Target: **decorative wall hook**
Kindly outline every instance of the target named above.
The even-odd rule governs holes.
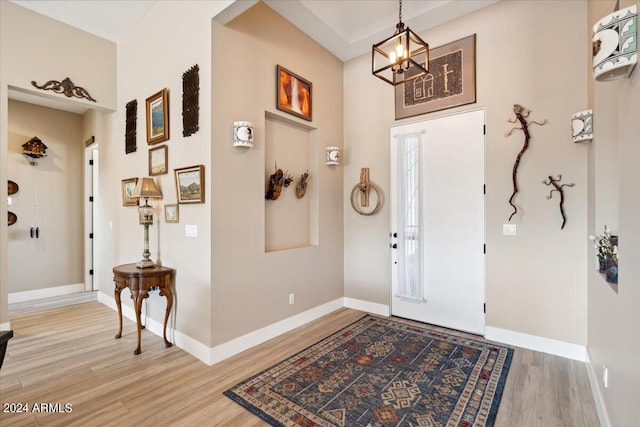
[[[382,193],[369,179],[369,168],[362,168],[360,175],[360,182],[355,185],[351,193],[350,200],[352,208],[360,215],[369,216],[378,212],[382,205]],[[373,210],[368,212],[362,209],[364,207],[369,207],[371,189],[376,193],[376,205]],[[359,204],[355,203],[359,198]]]
[[[548,186],[552,186],[554,187],[546,197],[548,200],[552,198],[553,191],[557,191],[560,195],[559,209],[563,220],[562,222],[561,229],[563,229],[566,223],[566,218],[563,205],[564,205],[564,194],[563,187],[571,187],[575,186],[575,183],[566,184],[558,185],[562,178],[562,175],[558,175],[557,178],[554,178],[550,175],[547,180],[543,180],[542,183]]]
[[[43,85],[42,86],[38,85],[35,81],[31,81],[31,84],[35,87],[39,89],[46,90],[51,90],[57,93],[63,93],[65,96],[70,97],[84,98],[94,102],[97,101],[89,94],[87,90],[81,87],[77,86],[67,77],[62,82],[54,80],[50,80]]]
[[[531,112],[531,111],[518,104],[514,104],[513,109],[516,117],[506,120],[510,123],[514,123],[519,122],[521,126],[519,127],[516,126],[505,132],[505,136],[510,136],[514,130],[522,130],[525,137],[523,146],[521,150],[518,154],[514,163],[512,175],[513,187],[513,192],[508,202],[514,208],[509,218],[509,222],[517,212],[517,208],[513,201],[519,190],[517,183],[517,172],[522,156],[529,146],[530,135],[528,128],[531,124],[536,124],[542,126],[548,123],[547,119],[542,120],[542,122],[532,121],[527,122],[527,119]]]

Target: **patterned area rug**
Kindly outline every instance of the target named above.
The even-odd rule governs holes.
[[[225,391],[225,395],[273,426],[344,426],[348,427],[367,426],[463,426],[493,426],[513,353],[513,349],[437,332],[427,327],[418,327],[391,320],[368,315],[343,329],[293,356]]]

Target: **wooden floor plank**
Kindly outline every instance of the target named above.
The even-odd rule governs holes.
[[[223,395],[223,391],[285,358],[300,351],[360,318],[364,313],[349,309],[342,309],[209,367],[175,346],[166,349],[162,338],[143,330],[142,355],[132,355],[136,344],[135,323],[125,320],[125,335],[116,341],[117,314],[96,301],[34,313],[18,313],[9,318],[16,335],[9,343],[6,358],[0,374],[0,402],[19,402],[72,403],[71,413],[0,414],[1,426],[85,426],[89,425],[112,426],[134,425],[173,426],[266,426],[264,422]],[[585,364],[523,349],[516,349],[495,425],[499,427],[513,427],[598,426],[598,420],[589,385]],[[466,337],[466,334],[443,330]]]

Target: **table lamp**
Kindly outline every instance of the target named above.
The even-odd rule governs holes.
[[[138,180],[135,188],[132,193],[131,198],[139,199],[144,197],[145,201],[144,205],[138,206],[139,218],[140,224],[144,225],[144,244],[143,259],[136,264],[138,268],[143,268],[154,267],[156,264],[150,259],[149,242],[149,225],[153,225],[153,216],[154,208],[148,204],[148,199],[162,198],[162,193],[157,187],[153,178],[148,177],[144,177]]]

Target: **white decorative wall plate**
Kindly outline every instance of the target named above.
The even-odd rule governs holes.
[[[592,140],[593,136],[593,119],[592,110],[587,110],[579,112],[572,115],[572,138],[573,142],[588,142]]]
[[[608,15],[596,23],[593,28],[593,70],[594,78],[598,81],[607,81],[626,78],[630,76],[637,62],[638,45],[637,28],[637,5],[633,5]]]

